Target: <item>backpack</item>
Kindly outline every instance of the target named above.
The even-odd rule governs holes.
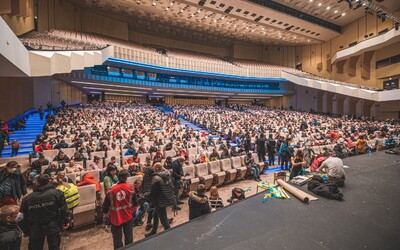
[[[272,149],[276,148],[276,144],[275,140],[269,140],[268,143],[268,148],[272,150]]]
[[[322,162],[326,160],[326,157],[317,157],[312,163],[310,167],[310,171],[314,172],[321,166]]]

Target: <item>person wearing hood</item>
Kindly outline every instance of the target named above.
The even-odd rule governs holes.
[[[19,208],[17,205],[8,205],[0,208],[0,249],[9,250],[19,250],[21,245],[21,240],[22,232],[18,227],[16,223],[16,219],[18,214]]]
[[[171,176],[170,171],[166,170],[162,167],[161,163],[156,163],[153,167],[154,172],[152,180],[151,190],[149,196],[151,199],[154,206],[153,222],[153,226],[151,231],[144,236],[148,237],[157,233],[159,218],[165,230],[170,228],[169,222],[167,216],[167,207],[176,205],[176,201],[174,193],[174,188]]]
[[[90,173],[86,173],[82,178],[82,181],[76,185],[79,186],[77,187],[88,185],[95,184],[96,186],[96,193],[100,192],[100,183],[98,181],[94,180],[94,176]]]
[[[205,196],[206,189],[204,184],[199,184],[197,188],[197,191],[191,191],[189,194],[189,198],[188,202],[189,208],[189,220],[191,220],[201,216],[205,214],[207,214],[211,212],[211,208],[206,195]]]
[[[61,239],[61,231],[69,227],[70,213],[63,193],[59,190],[55,189],[54,185],[50,183],[50,177],[46,174],[40,174],[36,180],[36,184],[37,188],[22,201],[20,212],[22,219],[18,224],[25,236],[29,236],[28,249],[43,249],[44,241],[47,237],[48,247],[50,249],[60,249]]]

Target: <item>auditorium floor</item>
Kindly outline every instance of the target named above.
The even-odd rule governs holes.
[[[95,227],[86,227],[73,231],[64,232],[62,238],[62,249],[68,250],[79,249],[112,249],[113,247],[111,232],[108,232],[100,226]],[[227,200],[231,194],[231,190],[235,187],[243,188],[244,190],[249,189],[246,193],[246,197],[256,194],[256,184],[258,183],[253,180],[243,180],[231,184],[222,186],[218,189],[225,206],[228,205]],[[181,206],[182,208],[175,217],[170,209],[168,210],[169,218],[174,218],[174,222],[170,225],[173,227],[188,221],[188,214],[189,216],[187,201],[187,197],[185,200],[185,204]],[[145,224],[139,227],[134,227],[134,242],[144,238],[145,230]],[[269,182],[273,182],[273,173],[269,172],[266,174],[261,175],[261,179]],[[21,249],[28,249],[28,241],[26,237],[23,240]],[[163,231],[161,222],[158,231],[159,232]],[[45,249],[47,249],[46,245]]]

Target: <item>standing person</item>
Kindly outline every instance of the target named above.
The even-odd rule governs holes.
[[[105,216],[109,216],[110,220],[114,249],[117,249],[123,246],[122,237],[123,233],[125,241],[125,246],[133,242],[133,232],[132,228],[133,216],[134,207],[138,206],[136,193],[134,187],[126,182],[130,175],[127,170],[122,170],[118,176],[119,182],[115,185],[111,187],[107,194],[103,205],[102,210]]]
[[[4,130],[0,130],[0,159],[2,156],[2,152],[4,149],[5,145],[7,145],[9,140],[9,136],[8,135]]]
[[[44,116],[44,110],[42,106],[40,106],[38,110],[40,118],[40,120],[43,120]]]
[[[22,232],[18,227],[16,221],[15,221],[18,214],[19,208],[17,205],[9,205],[0,208],[0,249],[5,250],[19,250],[21,245]]]
[[[19,152],[20,145],[17,140],[14,139],[11,143],[12,151],[12,152],[11,156],[14,157],[12,156],[17,156],[18,154],[18,150]]]
[[[191,220],[211,212],[211,208],[206,195],[205,196],[206,190],[205,185],[203,184],[199,184],[197,188],[197,191],[191,191],[189,194],[189,198],[188,202],[189,208],[189,220]]]
[[[6,164],[6,167],[0,170],[0,207],[7,205],[17,205],[18,201],[23,196],[27,194],[26,183],[23,174],[20,172],[18,164],[16,161],[11,161]]]
[[[298,149],[296,153],[295,157],[291,157],[291,166],[292,166],[289,179],[290,180],[297,176],[302,174],[306,165],[306,163],[304,159],[303,151],[300,149]]]
[[[276,141],[273,138],[271,133],[269,136],[267,147],[268,155],[268,160],[269,166],[273,166],[275,162],[276,145]]]
[[[43,249],[45,237],[47,238],[48,248],[51,250],[56,250],[60,249],[61,239],[61,232],[69,227],[70,215],[64,195],[60,190],[55,189],[53,184],[50,183],[50,177],[46,174],[41,174],[36,179],[37,188],[22,201],[20,212],[23,216],[23,219],[18,223],[25,236],[29,236],[28,250]]]
[[[165,231],[170,228],[169,222],[167,216],[167,207],[170,206],[176,205],[176,201],[174,195],[174,189],[170,173],[168,170],[163,169],[161,163],[156,163],[153,167],[154,173],[152,183],[151,191],[149,195],[151,199],[154,206],[154,220],[152,230],[144,236],[148,237],[157,233],[158,224],[160,219]]]
[[[310,147],[309,143],[307,143],[304,145],[304,149],[305,147],[303,154],[304,152],[304,159],[306,163],[305,168],[306,168],[310,167],[313,157],[315,154],[314,150]]]
[[[142,185],[142,192],[147,202],[148,200],[149,204],[148,209],[148,214],[145,231],[146,229],[146,231],[151,229],[153,227],[152,222],[153,217],[154,207],[151,201],[151,200],[146,198],[151,191],[152,185],[152,180],[154,172],[153,168],[152,166],[148,166],[145,171],[143,178]]]
[[[265,158],[266,152],[266,142],[264,134],[262,134],[259,136],[261,137],[256,140],[257,154],[260,162],[263,162],[265,165],[266,160],[266,156]]]
[[[180,191],[182,190],[183,186],[183,181],[182,183],[184,176],[183,169],[182,167],[185,161],[184,157],[179,157],[179,158],[172,162],[171,167],[172,165],[172,172],[171,174],[173,182],[174,188],[174,192],[177,205],[180,205],[185,203],[180,200]],[[181,210],[181,208],[177,206],[173,207],[174,210]]]

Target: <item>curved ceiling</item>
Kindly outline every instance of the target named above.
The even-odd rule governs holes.
[[[339,35],[339,33],[317,25],[247,1],[231,0],[145,0],[68,0],[76,5],[120,18],[129,22],[130,29],[160,36],[173,37],[195,41],[199,41],[223,45],[231,45],[237,41],[268,45],[276,44],[283,45],[291,45],[317,43],[331,39]]]

